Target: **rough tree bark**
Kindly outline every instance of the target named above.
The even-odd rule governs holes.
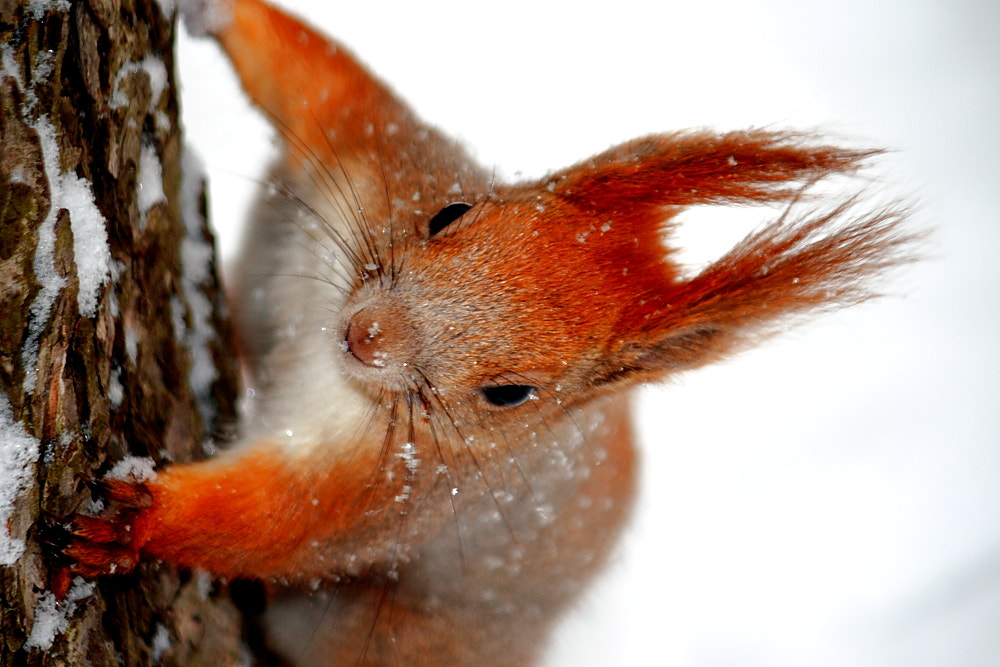
[[[233,423],[236,376],[220,290],[212,260],[212,241],[204,222],[205,201],[200,177],[182,148],[174,74],[172,2],[148,0],[2,0],[0,10],[0,389],[0,665],[224,665],[245,662],[240,645],[240,616],[225,587],[198,574],[177,572],[165,564],[143,563],[134,574],[90,582],[67,578],[41,526],[94,506],[89,479],[99,479],[121,459],[183,460],[206,455],[206,437]]]

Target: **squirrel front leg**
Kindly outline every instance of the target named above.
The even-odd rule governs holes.
[[[114,519],[77,517],[74,539],[65,551],[75,562],[74,570],[85,575],[127,571],[143,556],[165,560],[180,566],[204,568],[219,576],[301,580],[326,574],[346,567],[335,559],[355,553],[362,545],[369,553],[382,541],[376,533],[393,520],[389,513],[372,511],[374,507],[392,508],[385,498],[396,492],[389,484],[372,484],[373,461],[361,455],[336,462],[321,461],[322,453],[306,458],[292,456],[279,445],[267,442],[255,442],[224,453],[211,460],[167,467],[148,483],[135,483],[113,480],[107,483]],[[341,549],[329,549],[330,544],[341,544]]]
[[[217,0],[208,4],[228,6],[229,20],[213,27],[213,34],[233,64],[244,90],[256,106],[262,110],[281,135],[287,145],[289,162],[294,166],[333,165],[344,157],[374,147],[371,128],[394,124],[404,136],[412,137],[412,115],[388,88],[354,58],[346,48],[293,16],[259,0]]]

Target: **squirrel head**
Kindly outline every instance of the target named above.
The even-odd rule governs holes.
[[[825,209],[796,214],[808,186],[831,175],[853,173],[878,152],[828,146],[811,134],[753,130],[723,133],[693,131],[651,136],[628,142],[534,182],[500,185],[450,140],[422,122],[343,48],[293,19],[253,2],[238,3],[232,25],[218,33],[252,99],[270,117],[286,145],[284,196],[294,205],[283,214],[304,232],[295,243],[308,247],[301,265],[277,267],[330,284],[337,295],[320,304],[326,346],[341,356],[336,365],[369,396],[472,410],[478,417],[551,402],[552,410],[708,363],[759,340],[796,315],[855,303],[870,296],[869,279],[905,259],[911,237],[899,231],[906,213],[897,206],[857,213],[856,197],[841,198]],[[785,211],[694,276],[684,275],[671,257],[671,224],[686,206],[784,204]],[[307,353],[295,373],[310,372]],[[288,320],[280,302],[274,319]],[[297,299],[286,290],[275,301]]]
[[[868,276],[898,261],[900,213],[891,209],[854,216],[851,199],[797,219],[789,212],[805,187],[828,175],[854,171],[874,153],[818,145],[808,136],[757,131],[725,133],[693,132],[654,136],[633,141],[537,181],[508,186],[465,182],[459,195],[411,195],[412,178],[386,175],[407,172],[392,163],[369,169],[386,201],[408,204],[355,219],[351,238],[365,241],[357,250],[350,291],[335,327],[348,373],[373,393],[401,392],[456,409],[460,405],[486,416],[526,405],[538,412],[548,400],[554,411],[641,382],[655,380],[714,361],[768,335],[794,315],[864,300]],[[686,206],[742,204],[785,203],[785,212],[694,276],[685,276],[672,258],[670,242],[674,219]],[[473,166],[444,172],[476,174]]]

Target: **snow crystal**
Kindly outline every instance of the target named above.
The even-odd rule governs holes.
[[[6,44],[0,44],[0,77],[9,77],[13,78],[17,86],[24,94],[24,98],[25,104],[28,110],[33,110],[36,106],[38,101],[33,86],[25,86],[24,81],[21,75],[21,70],[16,61],[14,49]],[[51,73],[51,68],[45,68],[43,62],[42,68],[50,70],[45,73]]]
[[[46,448],[42,459],[44,466],[51,466],[60,452],[65,452],[67,448],[71,446],[76,438],[76,434],[71,431],[63,431],[58,438],[58,447],[52,447]]]
[[[70,0],[29,0],[27,7],[27,13],[28,17],[36,21],[42,19],[49,12],[53,10],[61,12],[68,12],[71,7]]]
[[[201,211],[201,197],[205,176],[204,166],[198,154],[189,146],[185,145],[182,150],[181,161],[182,178],[181,183],[181,217],[188,235],[193,235],[201,232],[204,221]]]
[[[202,36],[216,34],[227,26],[232,20],[232,0],[178,0],[178,6],[184,18],[185,25],[189,33],[194,36]]]
[[[158,664],[166,652],[170,648],[171,640],[168,629],[162,623],[157,623],[151,642],[151,655],[153,664]]]
[[[130,100],[120,88],[122,81],[133,73],[142,72],[146,74],[151,90],[151,97],[148,109],[150,113],[154,112],[168,83],[168,73],[165,65],[159,57],[152,55],[147,55],[142,61],[131,61],[123,65],[116,74],[113,86],[110,105],[112,109],[129,106]]]
[[[416,455],[416,449],[414,444],[410,442],[406,442],[401,445],[401,452],[397,453],[395,456],[403,460],[407,470],[407,479],[411,478],[417,471],[421,460]],[[401,493],[394,498],[395,502],[402,503],[409,500],[413,489],[411,484],[406,483],[402,486]]]
[[[46,218],[39,227],[33,270],[40,287],[29,309],[29,316],[24,347],[22,353],[25,376],[22,389],[29,393],[33,392],[37,376],[37,359],[40,340],[56,297],[66,284],[56,270],[54,260],[55,236],[55,224],[58,212],[55,197],[60,178],[59,173],[58,148],[55,144],[51,125],[42,118],[36,126],[42,141],[44,163],[49,179],[53,202]],[[16,84],[24,93],[29,109],[37,102],[32,89],[25,86],[15,59],[13,49],[6,45],[0,45],[0,76],[13,78]],[[24,176],[16,173],[11,177],[12,183]]]
[[[191,364],[188,381],[198,400],[199,410],[206,424],[214,418],[215,412],[212,394],[212,386],[218,376],[210,346],[217,334],[212,323],[212,304],[201,287],[212,277],[211,270],[215,250],[203,231],[205,222],[201,212],[201,196],[204,179],[204,172],[201,162],[193,150],[185,146],[181,158],[182,172],[180,206],[182,219],[186,233],[181,249],[182,275],[182,290],[188,306],[188,321],[191,326],[186,326],[183,314],[183,307],[178,303],[172,303],[176,327],[180,329],[178,337],[185,342],[191,356]]]
[[[6,44],[0,44],[0,75],[7,77],[12,77],[15,81],[19,89],[25,90],[24,83],[20,75],[20,70],[15,61],[15,54],[14,49]]]
[[[181,249],[182,257],[182,264],[184,268],[185,276],[192,284],[200,284],[211,278],[211,269],[214,256],[214,248],[207,240],[188,237],[183,240]]]
[[[0,565],[13,565],[24,552],[25,544],[23,540],[14,537],[9,533],[8,522],[19,494],[28,486],[32,477],[32,464],[39,458],[40,442],[28,433],[21,424],[15,421],[8,398],[4,394],[0,394]]]
[[[397,457],[403,460],[408,472],[411,474],[415,473],[419,467],[420,460],[416,455],[415,445],[410,442],[405,442],[401,447],[401,452],[396,454]]]
[[[170,297],[170,306],[172,330],[175,339],[179,340],[183,340],[186,329],[185,315],[186,309],[180,297],[174,295]]]
[[[211,322],[212,308],[211,302],[201,291],[197,291],[197,283],[185,281],[185,292],[190,311],[192,326],[187,330],[185,340],[191,355],[191,366],[188,381],[202,405],[202,416],[207,419],[214,410],[208,407],[211,403],[211,388],[218,376],[209,344],[215,338],[216,334]]]
[[[22,351],[24,373],[23,390],[29,394],[33,393],[37,377],[37,364],[40,340],[43,334],[56,298],[65,286],[65,281],[55,267],[54,253],[56,240],[55,227],[58,211],[54,194],[58,180],[57,172],[58,162],[54,169],[47,154],[44,161],[53,195],[52,204],[45,219],[39,226],[33,268],[36,280],[39,284],[40,288],[30,306],[25,342]]]
[[[121,373],[120,369],[112,369],[110,375],[108,391],[108,399],[112,409],[117,409],[122,403],[124,396],[124,389],[121,383]]]
[[[155,204],[167,201],[163,186],[161,163],[154,147],[143,142],[140,152],[137,185],[137,203],[144,222],[149,211]]]
[[[87,582],[77,576],[63,601],[58,601],[53,593],[49,591],[42,593],[34,609],[34,622],[28,639],[24,645],[26,649],[38,648],[47,651],[52,645],[56,636],[67,628],[69,616],[76,611],[78,602],[92,595],[96,585],[94,582]]]
[[[30,85],[26,86],[21,74],[21,69],[16,62],[14,49],[7,45],[0,45],[0,76],[12,77],[20,90],[24,93],[24,101],[28,110],[34,110],[38,102],[34,87],[37,82],[49,80],[54,71],[56,57],[54,52],[46,50],[39,51],[30,70],[31,78]]]
[[[551,505],[539,505],[535,510],[540,525],[549,525],[555,521],[555,513]]]
[[[52,75],[55,70],[56,56],[53,51],[45,50],[40,50],[36,56],[34,65],[32,69],[32,77],[33,81],[48,80]]]
[[[25,648],[34,648],[47,649],[51,648],[55,636],[67,627],[66,609],[61,607],[52,592],[46,591],[41,596],[34,610],[35,617],[30,636],[25,644]]]
[[[109,281],[111,270],[111,257],[105,219],[97,207],[90,182],[71,172],[61,172],[59,151],[54,128],[46,117],[40,117],[33,127],[38,134],[43,155],[43,162],[50,189],[51,206],[45,221],[41,224],[39,246],[36,252],[35,268],[36,278],[44,287],[35,300],[39,304],[40,321],[34,322],[39,327],[43,326],[57,294],[64,286],[64,282],[55,269],[53,257],[56,219],[61,208],[69,211],[71,228],[73,233],[74,257],[79,285],[78,306],[80,314],[85,317],[95,317],[100,288]],[[41,227],[49,238],[45,240],[46,247],[43,252]]]
[[[157,129],[164,132],[170,130],[171,124],[169,116],[158,107],[160,99],[167,86],[169,80],[167,68],[159,57],[152,55],[147,55],[142,61],[129,61],[119,69],[115,77],[111,98],[110,106],[114,109],[126,107],[130,104],[131,100],[121,88],[121,82],[135,72],[143,72],[150,86],[151,94],[146,111],[155,119]]]
[[[155,463],[152,458],[147,457],[127,456],[116,463],[106,474],[104,479],[111,479],[144,482],[152,480],[156,477],[155,467]]]
[[[74,243],[74,256],[79,284],[78,306],[81,316],[90,318],[96,316],[99,290],[109,280],[111,258],[105,219],[95,204],[90,182],[67,172],[62,179],[63,199],[59,204],[69,210]]]
[[[126,353],[130,361],[134,364],[136,361],[138,353],[138,347],[139,333],[132,327],[127,324],[126,323],[124,339]]]

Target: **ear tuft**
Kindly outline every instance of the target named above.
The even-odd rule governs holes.
[[[850,173],[861,167],[865,160],[882,152],[875,150],[854,150],[818,144],[812,134],[750,130],[720,134],[703,131],[651,136],[625,143],[549,178],[547,188],[585,210],[605,214],[617,211],[703,204],[742,203],[766,203],[794,198],[803,183],[811,183],[834,173]]]
[[[547,292],[558,293],[586,323],[585,331],[604,345],[590,376],[595,387],[648,380],[706,364],[746,347],[806,315],[851,305],[875,296],[871,285],[889,269],[912,260],[916,235],[902,229],[908,210],[898,203],[867,212],[861,204],[864,193],[835,202],[831,207],[799,213],[809,187],[834,174],[853,174],[882,151],[849,149],[823,144],[815,135],[752,130],[719,134],[702,131],[646,137],[618,146],[534,185],[537,198],[553,198],[542,233],[546,255],[574,268],[541,277]],[[685,278],[670,258],[670,244],[663,239],[674,216],[690,205],[785,203],[785,213],[748,237],[693,278]]]
[[[756,343],[805,315],[857,304],[877,295],[872,285],[890,269],[916,259],[913,247],[920,236],[903,230],[908,210],[900,204],[857,214],[860,196],[856,196],[824,212],[815,211],[792,220],[790,208],[781,217],[751,235],[692,279],[666,287],[668,310],[656,323],[656,329],[644,332],[628,343],[621,353],[633,365],[636,376],[646,379],[703,365]]]

